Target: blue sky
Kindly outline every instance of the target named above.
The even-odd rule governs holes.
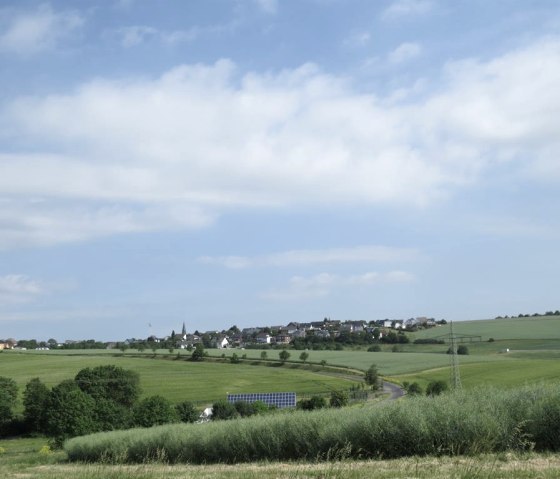
[[[557,1],[329,0],[168,0],[4,1],[0,1],[0,338],[116,339],[168,334],[185,322],[189,331],[319,320],[323,318],[362,320],[422,316],[463,320],[558,309],[560,138],[560,8]]]

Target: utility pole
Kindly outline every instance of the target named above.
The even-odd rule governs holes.
[[[451,370],[452,379],[451,382],[453,389],[458,390],[463,386],[461,384],[460,373],[457,350],[457,339],[453,331],[453,323],[451,320],[450,325],[450,330],[451,352],[451,361],[452,365]]]

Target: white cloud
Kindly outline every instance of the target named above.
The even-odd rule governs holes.
[[[363,47],[368,44],[371,39],[371,34],[365,30],[361,32],[357,32],[352,34],[345,39],[344,44],[350,47],[354,47],[355,48],[359,47]]]
[[[388,61],[393,64],[400,64],[408,61],[420,55],[422,48],[418,43],[407,42],[402,44],[389,53],[388,57]]]
[[[390,283],[402,283],[409,282],[414,280],[414,276],[410,273],[399,271],[392,271],[387,273],[369,272],[362,274],[345,276],[326,273],[321,273],[310,277],[296,276],[291,278],[287,287],[283,288],[272,289],[261,294],[262,299],[286,301],[311,299],[325,297],[337,290],[346,288],[369,287],[377,284]]]
[[[429,13],[433,9],[434,5],[433,1],[427,0],[395,0],[381,13],[381,18],[385,20],[391,20],[404,17],[422,15]]]
[[[320,264],[349,263],[356,262],[364,263],[369,262],[383,262],[410,261],[418,258],[419,254],[415,249],[399,248],[371,245],[348,248],[337,248],[318,250],[295,250],[254,257],[233,256],[213,257],[204,256],[197,260],[202,263],[220,265],[232,269],[241,269],[251,267],[260,267],[271,266],[275,267],[298,266]]]
[[[273,14],[277,13],[278,9],[278,0],[254,0],[254,1],[260,9],[264,12],[269,14]]]
[[[172,45],[179,43],[192,41],[196,39],[202,30],[197,27],[193,27],[187,30],[163,31],[149,26],[138,25],[134,26],[122,27],[116,31],[121,43],[124,47],[128,48],[152,41],[158,41],[165,44]]]
[[[456,189],[490,176],[497,164],[509,163],[522,178],[543,181],[560,180],[557,158],[560,154],[560,124],[557,117],[560,106],[560,39],[548,38],[488,61],[470,60],[449,63],[440,77],[430,83],[443,85],[437,93],[424,91],[421,100],[410,100],[407,95],[383,98],[358,92],[346,81],[309,65],[274,73],[238,73],[234,64],[226,59],[211,65],[186,65],[175,68],[154,79],[139,78],[117,81],[100,79],[86,83],[66,94],[15,99],[0,110],[0,144],[11,145],[9,151],[0,149],[0,201],[10,201],[10,208],[0,210],[0,237],[4,247],[19,246],[21,238],[34,245],[132,231],[203,226],[232,208],[313,207],[382,205],[424,207],[447,196]],[[33,155],[20,146],[24,137],[26,145],[33,145]],[[29,202],[29,197],[45,200],[39,204]]]
[[[0,276],[0,305],[16,303],[24,303],[29,302],[45,292],[44,286],[40,283],[24,275],[14,274],[9,274],[11,275]]]
[[[56,48],[61,41],[84,24],[84,18],[79,14],[73,11],[55,12],[49,4],[42,4],[33,11],[19,12],[8,19],[6,28],[0,36],[0,51],[26,55],[34,54],[39,52]]]

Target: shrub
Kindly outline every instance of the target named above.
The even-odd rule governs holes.
[[[330,399],[330,406],[332,407],[339,408],[348,405],[349,400],[349,396],[347,392],[342,390],[334,390],[331,392]]]
[[[367,351],[370,352],[380,352],[381,350],[381,348],[379,344],[375,344],[371,346],[370,346]]]
[[[197,421],[200,415],[198,411],[195,407],[193,403],[189,401],[183,401],[175,406],[176,413],[178,418],[181,422],[189,423],[193,423]]]
[[[364,378],[366,383],[371,386],[371,388],[375,390],[378,389],[379,385],[379,378],[377,368],[375,364],[372,364],[369,369],[365,372],[365,374]]]
[[[308,410],[308,411],[312,410],[325,408],[327,406],[326,399],[320,396],[315,395],[308,399],[303,399],[299,401],[297,405],[298,409]]]
[[[212,420],[226,420],[235,418],[240,416],[238,412],[234,405],[225,400],[221,400],[214,403],[212,407]]]
[[[137,404],[134,409],[134,421],[136,425],[143,427],[150,427],[156,425],[169,423],[177,421],[177,416],[174,408],[171,402],[164,397],[155,395],[144,399]]]
[[[446,382],[441,380],[437,380],[439,381],[433,381],[428,384],[426,388],[426,395],[431,396],[435,396],[439,395],[448,390],[448,386]]]

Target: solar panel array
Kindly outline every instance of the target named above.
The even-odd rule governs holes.
[[[277,392],[275,393],[251,393],[229,394],[227,396],[228,402],[233,403],[240,401],[251,403],[257,401],[261,401],[270,406],[275,406],[278,408],[287,408],[296,406],[296,393],[292,392]]]

